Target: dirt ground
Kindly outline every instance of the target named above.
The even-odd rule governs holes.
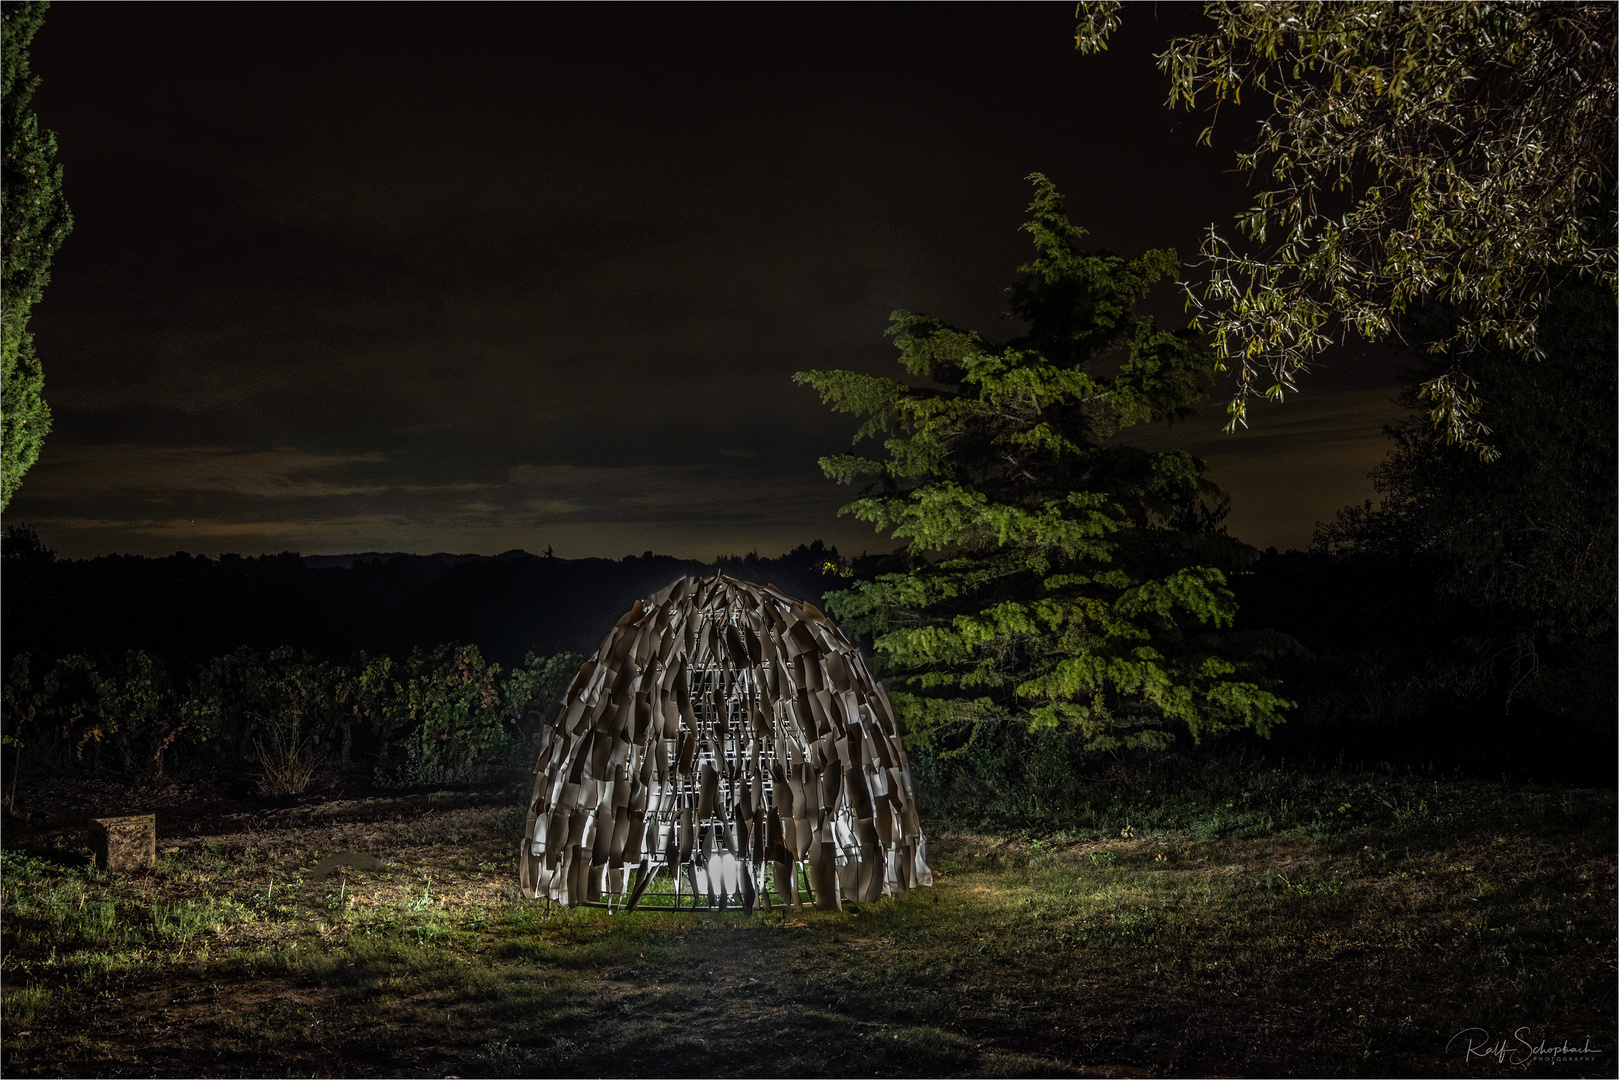
[[[120,890],[119,918],[145,919],[135,958],[79,978],[49,967],[62,934],[9,925],[6,936],[34,934],[9,970],[7,994],[24,974],[51,995],[28,1022],[6,1023],[0,1065],[7,1076],[805,1076],[1522,1075],[1519,1064],[1455,1058],[1446,1041],[1471,1023],[1599,1038],[1605,1057],[1563,1064],[1574,1075],[1611,1075],[1611,1019],[1591,989],[1612,997],[1613,856],[1588,844],[1488,833],[1426,847],[1391,833],[1311,841],[1290,835],[1235,841],[1133,835],[1044,843],[1013,836],[929,834],[937,887],[858,911],[612,915],[596,909],[563,913],[518,896],[515,860],[529,778],[517,771],[475,788],[400,792],[335,781],[304,799],[262,799],[231,782],[131,789],[89,780],[24,789],[18,800],[29,820],[8,820],[3,845],[82,865],[89,817],[155,812],[160,871],[90,884]],[[153,934],[155,913],[224,895],[240,910],[183,939]],[[52,871],[40,886],[83,878]]]
[[[5,1035],[8,1072],[13,1075],[371,1075],[375,1076],[570,1075],[680,1076],[869,1075],[875,1066],[892,1075],[1009,1075],[1117,1075],[1118,1069],[1080,1069],[1026,1050],[1027,1035],[1003,1027],[993,1005],[981,1017],[961,1016],[962,1032],[949,1034],[846,1011],[850,1004],[816,986],[813,958],[794,944],[819,913],[780,912],[766,931],[719,914],[689,917],[655,959],[614,955],[605,963],[565,964],[569,1003],[557,1003],[549,1032],[539,1038],[507,1038],[463,991],[445,997],[441,1015],[428,1017],[416,1005],[401,1011],[419,1025],[414,1037],[400,1038],[402,1018],[355,1010],[356,987],[340,976],[312,982],[305,971],[227,978],[200,966],[169,965],[160,977],[127,976],[76,1009],[81,1027],[68,1046],[54,1034],[14,1028]],[[528,789],[527,776],[512,775],[475,789],[398,793],[349,783],[291,801],[245,797],[223,785],[193,784],[135,790],[90,780],[27,791],[28,822],[11,821],[5,846],[60,853],[78,848],[90,817],[152,812],[157,816],[159,858],[218,852],[238,861],[248,852],[265,889],[296,887],[322,945],[341,945],[347,928],[323,912],[337,883],[353,916],[399,909],[416,893],[451,911],[500,910],[517,899],[514,843]],[[213,954],[273,944],[276,927],[256,919],[208,933]],[[135,896],[157,902],[173,896],[138,880],[129,882]],[[381,859],[383,869],[367,871],[344,853]],[[327,876],[315,876],[335,858],[343,860]]]

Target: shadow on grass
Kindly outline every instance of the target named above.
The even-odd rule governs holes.
[[[935,820],[929,829],[936,887],[840,912],[689,913],[556,911],[514,898],[508,878],[490,876],[509,844],[494,808],[455,845],[390,836],[381,870],[324,883],[313,906],[293,868],[310,865],[309,837],[296,830],[183,841],[149,874],[119,877],[7,850],[4,865],[4,1070],[7,1075],[443,1075],[533,1076],[1522,1075],[1523,1062],[1468,1053],[1462,1030],[1595,1049],[1539,1068],[1562,1075],[1611,1075],[1615,1064],[1613,793],[1363,777],[1307,778],[1283,790],[1230,772],[1202,782],[1208,813],[1281,812],[1283,798],[1329,799],[1330,818],[1293,812],[1293,826],[1255,834],[1110,822],[1107,828],[986,832],[969,823]]]

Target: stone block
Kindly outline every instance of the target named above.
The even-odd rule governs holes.
[[[149,869],[155,866],[156,854],[155,814],[90,819],[89,825],[89,841],[96,867],[104,870],[117,871]]]

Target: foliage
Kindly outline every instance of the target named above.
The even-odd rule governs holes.
[[[0,746],[9,747],[25,745],[25,736],[37,721],[38,706],[31,673],[33,659],[30,654],[24,653],[13,658],[7,666],[5,682],[0,687],[0,702],[4,702],[0,714]]]
[[[1366,828],[1428,830],[1448,838],[1517,824],[1582,834],[1593,843],[1614,816],[1614,800],[1600,798],[1601,780],[1582,790],[1557,777],[1557,788],[1514,778],[1511,810],[1501,803],[1505,781],[1466,779],[1464,770],[1382,763],[1324,767],[1299,756],[1278,760],[1274,743],[1257,752],[1124,755],[1071,770],[1060,762],[1078,759],[1078,748],[1068,732],[1029,732],[947,756],[921,752],[911,755],[921,803],[933,835],[952,829],[1076,838],[1176,833],[1196,838],[1256,839],[1281,835],[1342,836]]]
[[[1434,583],[1434,593],[1457,604],[1463,663],[1457,673],[1474,698],[1491,691],[1505,703],[1525,695],[1564,714],[1584,713],[1612,724],[1616,573],[1615,490],[1619,489],[1614,342],[1619,333],[1613,304],[1601,288],[1582,286],[1562,289],[1544,315],[1545,361],[1528,365],[1490,352],[1479,359],[1479,367],[1501,391],[1480,413],[1495,435],[1501,458],[1490,467],[1445,442],[1420,415],[1388,428],[1394,447],[1371,475],[1381,502],[1343,510],[1333,524],[1317,529],[1317,545],[1338,557],[1414,561]],[[1404,404],[1418,408],[1416,392],[1409,392]]]
[[[234,756],[241,757],[249,752],[252,739],[263,719],[263,712],[259,704],[260,685],[265,678],[263,658],[256,650],[244,647],[224,655],[211,658],[199,666],[188,697],[191,707],[203,715],[212,730],[219,734],[219,742],[230,749]]]
[[[530,764],[532,730],[561,696],[582,659],[570,652],[542,658],[532,653],[503,680],[501,665],[485,661],[476,647],[445,645],[430,651],[416,650],[400,668],[395,702],[389,719],[388,754],[378,776],[385,782],[402,786],[465,781],[484,767],[509,763]]]
[[[190,731],[205,738],[205,732],[193,729],[199,717],[195,712],[182,713],[165,666],[149,653],[130,650],[113,676],[103,681],[102,710],[118,740],[125,770],[132,775],[161,780],[165,774],[165,754],[180,736]]]
[[[306,789],[314,776],[316,763],[330,746],[338,713],[335,668],[287,646],[264,653],[244,647],[224,656],[212,658],[199,669],[183,711],[210,730],[218,732],[237,757],[256,761],[260,767],[260,787],[268,794],[294,794]]]
[[[0,561],[9,572],[31,566],[48,565],[54,561],[56,554],[53,550],[46,548],[33,528],[27,525],[6,526],[0,540]]]
[[[0,395],[4,395],[0,418],[4,444],[0,446],[0,510],[8,505],[23,476],[37,458],[51,424],[51,413],[43,397],[43,374],[28,327],[31,308],[42,296],[54,255],[72,227],[72,217],[62,193],[62,168],[56,161],[56,134],[41,129],[30,105],[39,80],[30,70],[27,51],[49,5],[43,0],[28,2],[6,1],[0,8],[4,36],[0,38],[0,139],[0,243],[4,269],[0,277]]]
[[[476,647],[444,645],[430,652],[415,650],[401,669],[397,702],[391,721],[395,729],[391,740],[393,749],[403,760],[384,774],[389,781],[405,785],[465,780],[475,763],[503,757],[509,746],[510,732],[499,716],[498,664],[486,664]]]
[[[15,813],[16,787],[20,774],[21,754],[27,746],[38,720],[37,698],[33,691],[30,669],[33,657],[25,653],[14,658],[7,668],[4,681],[0,686],[0,750],[11,749],[10,785],[5,794],[5,807]]]
[[[93,761],[99,761],[100,747],[116,733],[116,714],[108,708],[108,698],[112,696],[112,689],[92,658],[76,654],[57,659],[45,673],[38,699],[42,718],[71,749],[74,759],[83,761],[87,748],[94,748]]]
[[[844,483],[866,474],[878,480],[843,511],[908,540],[909,568],[830,596],[829,605],[851,630],[871,633],[909,739],[923,746],[971,722],[1015,717],[1035,727],[1078,728],[1091,747],[1167,744],[1176,725],[1199,737],[1237,728],[1269,731],[1286,703],[1239,674],[1220,651],[1217,631],[1230,625],[1235,611],[1224,573],[1247,550],[1217,529],[1225,498],[1204,476],[1204,463],[1186,453],[1151,453],[1109,442],[1128,425],[1188,415],[1202,396],[1210,356],[1189,331],[1165,331],[1134,311],[1137,301],[1178,266],[1173,251],[1153,251],[1135,259],[1085,251],[1053,185],[1036,173],[1029,231],[1038,254],[1017,271],[1010,314],[1028,330],[1000,346],[926,315],[896,311],[890,330],[912,383],[842,371],[800,373],[834,409],[865,417],[855,441],[884,436],[885,458],[845,455],[821,459],[825,473]]]
[[[212,717],[189,698],[175,691],[166,664],[144,651],[130,650],[114,663],[104,665],[81,653],[55,658],[20,653],[8,663],[4,688],[5,744],[18,751],[13,760],[14,780],[25,748],[45,753],[55,752],[67,763],[89,761],[93,771],[100,770],[103,747],[117,747],[123,772],[132,779],[164,780],[171,748],[203,743],[211,732]]]
[[[132,649],[110,663],[79,652],[58,657],[19,652],[6,662],[2,732],[15,779],[24,758],[54,769],[100,768],[102,747],[115,747],[123,776],[160,781],[170,774],[173,755],[182,750],[193,765],[256,770],[258,787],[267,794],[295,794],[307,789],[321,770],[331,766],[346,770],[363,761],[382,780],[403,785],[464,780],[487,767],[530,762],[529,730],[564,690],[581,660],[575,653],[541,657],[531,654],[503,680],[500,665],[485,662],[476,647],[447,645],[430,651],[417,650],[406,662],[359,652],[345,662],[324,661],[288,646],[267,651],[244,647],[202,662],[188,678],[171,678],[169,666],[149,653]]]
[[[275,796],[300,795],[309,790],[316,778],[320,764],[308,741],[298,742],[295,735],[279,728],[274,728],[253,744],[253,753],[260,769],[254,786],[262,795]]]
[[[732,555],[717,556],[713,564],[716,569],[730,576],[763,584],[777,584],[795,595],[819,597],[828,587],[837,587],[842,579],[853,576],[848,562],[840,555],[836,546],[828,547],[819,538],[807,545],[802,544],[774,559],[762,558],[755,549],[744,556]]]
[[[346,769],[352,764],[353,730],[356,724],[369,724],[374,727],[384,724],[385,712],[398,695],[394,658],[385,655],[373,657],[360,650],[339,676],[334,687],[338,705],[337,722],[340,730],[339,767]]]
[[[526,763],[538,753],[538,736],[541,726],[552,717],[585,658],[575,653],[563,653],[541,658],[530,651],[522,664],[513,669],[501,684],[501,714],[503,723],[521,733],[520,749]]]
[[[14,656],[8,664],[4,689],[5,744],[19,751],[13,763],[14,777],[20,763],[20,750],[47,744],[63,745],[75,759],[82,760],[89,747],[93,766],[99,763],[99,749],[116,732],[115,715],[106,708],[109,688],[92,659],[81,655],[64,656],[53,661],[26,653]]]
[[[1490,458],[1476,359],[1484,349],[1536,359],[1544,355],[1544,318],[1556,287],[1573,273],[1615,291],[1616,10],[1606,2],[1326,4],[1294,0],[1259,3],[1206,2],[1213,31],[1174,39],[1156,61],[1171,80],[1169,106],[1212,104],[1270,101],[1255,147],[1237,161],[1265,185],[1236,223],[1248,245],[1234,243],[1211,227],[1201,250],[1207,283],[1187,291],[1199,324],[1212,332],[1219,357],[1237,371],[1231,425],[1245,423],[1246,405],[1269,373],[1264,395],[1278,401],[1325,346],[1352,330],[1369,341],[1406,335],[1414,313],[1437,309],[1450,315],[1450,332],[1429,346],[1450,360],[1420,388],[1432,420],[1448,441]],[[1118,2],[1082,3],[1077,45],[1087,53],[1102,48],[1118,20]]]
[[[266,658],[255,685],[259,733],[253,740],[253,754],[260,766],[259,790],[272,795],[301,794],[314,780],[319,762],[327,756],[338,710],[336,688],[338,677],[332,666],[285,646],[272,651]]]

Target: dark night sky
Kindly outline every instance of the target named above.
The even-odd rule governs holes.
[[[852,493],[822,478],[815,458],[846,449],[855,421],[833,415],[789,376],[809,367],[898,373],[883,333],[893,308],[923,310],[997,336],[1004,286],[1031,249],[1020,231],[1033,170],[1051,175],[1096,243],[1128,255],[1162,245],[1192,256],[1203,229],[1244,207],[1246,180],[1229,172],[1240,129],[1213,150],[1194,145],[1204,121],[1162,108],[1167,88],[1149,55],[1199,17],[1189,6],[1134,7],[1109,53],[1085,58],[1072,49],[1072,3],[971,6],[165,5],[66,3],[53,7],[33,47],[41,122],[58,133],[75,224],[33,321],[56,427],[6,515],[70,558],[107,554],[546,550],[566,556],[776,554],[818,536],[852,554],[894,544],[835,511]],[[1202,453],[1236,501],[1230,531],[1260,546],[1304,546],[1314,522],[1371,493],[1364,471],[1384,453],[1381,424],[1397,415],[1393,360],[1344,350],[1283,406],[1258,409],[1254,431],[1225,437],[1220,399],[1191,422],[1135,440]],[[1180,300],[1168,289],[1156,307],[1178,318]]]

